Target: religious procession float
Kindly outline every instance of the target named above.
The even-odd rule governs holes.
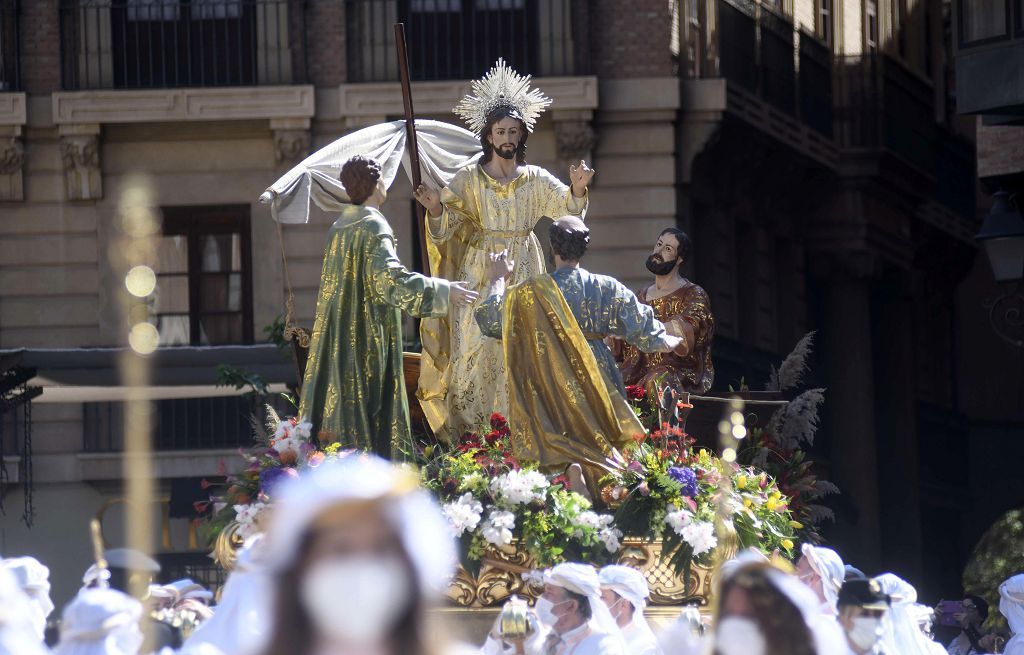
[[[829,515],[818,501],[835,488],[816,476],[804,450],[813,440],[823,390],[803,388],[812,334],[773,373],[765,391],[711,392],[714,319],[705,291],[683,277],[680,268],[690,256],[686,233],[670,225],[660,234],[647,264],[653,283],[636,295],[613,278],[588,272],[581,264],[590,236],[585,217],[593,171],[584,160],[568,168],[568,186],[541,167],[525,164],[525,143],[539,115],[551,102],[500,59],[454,110],[471,128],[414,119],[409,86],[405,84],[407,120],[372,126],[344,137],[315,153],[275,183],[261,197],[278,223],[306,223],[314,206],[340,216],[329,232],[313,330],[294,327],[290,289],[282,334],[294,344],[301,383],[290,416],[267,409],[241,467],[213,491],[208,531],[219,563],[230,568],[234,548],[260,528],[281,484],[333,459],[361,457],[368,452],[408,463],[438,500],[460,545],[461,565],[447,593],[453,608],[477,612],[495,608],[514,595],[534,597],[538,570],[565,561],[630,564],[646,573],[654,606],[706,605],[713,593],[714,566],[744,548],[792,558],[801,542],[817,540],[816,526]],[[406,270],[395,254],[393,234],[380,206],[403,163],[423,212],[424,249],[432,277]],[[401,310],[420,319],[421,354],[402,353]],[[542,217],[550,217],[551,270],[534,231]]]

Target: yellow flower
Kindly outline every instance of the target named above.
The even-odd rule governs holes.
[[[794,546],[794,544],[792,540],[788,539],[784,539],[781,541],[781,545],[787,550],[792,550]]]
[[[743,502],[743,503],[746,508],[750,508],[752,506],[752,502],[750,498],[745,498]]]
[[[778,509],[781,505],[778,499],[774,497],[769,497],[766,502],[766,506],[770,511],[774,511]]]
[[[746,487],[747,479],[746,475],[741,474],[736,477],[736,488],[742,490]]]
[[[790,527],[791,527],[795,529],[801,529],[804,527],[803,524],[797,521],[793,520],[792,519],[789,523]]]

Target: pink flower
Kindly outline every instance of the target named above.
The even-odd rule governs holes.
[[[643,496],[649,496],[650,490],[647,481],[642,481],[636,490]]]
[[[325,461],[325,456],[323,452],[317,451],[310,455],[307,461],[307,465],[312,468],[316,468]]]

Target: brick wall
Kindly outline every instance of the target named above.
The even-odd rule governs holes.
[[[993,176],[1014,174],[1024,172],[1024,127],[1016,126],[983,126],[979,117],[977,128],[977,148],[978,176],[984,178]]]
[[[308,75],[310,84],[320,87],[334,86],[345,82],[346,76],[345,3],[341,0],[309,0],[306,9]]]
[[[592,72],[601,78],[659,77],[673,74],[669,47],[671,19],[668,3],[664,0],[597,0],[590,6],[589,19],[592,30],[591,34]]]
[[[57,0],[35,0],[21,3],[20,29],[21,53],[21,62],[24,90],[31,94],[45,94],[59,89],[60,81],[60,69],[59,16]]]

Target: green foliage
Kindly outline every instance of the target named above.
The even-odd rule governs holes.
[[[1008,578],[1024,571],[1024,507],[1007,512],[986,531],[976,546],[963,574],[963,587],[967,593],[983,597],[990,605],[990,614],[986,627],[993,629],[1001,629],[1006,627],[1005,620],[996,609],[999,604],[998,586]]]

